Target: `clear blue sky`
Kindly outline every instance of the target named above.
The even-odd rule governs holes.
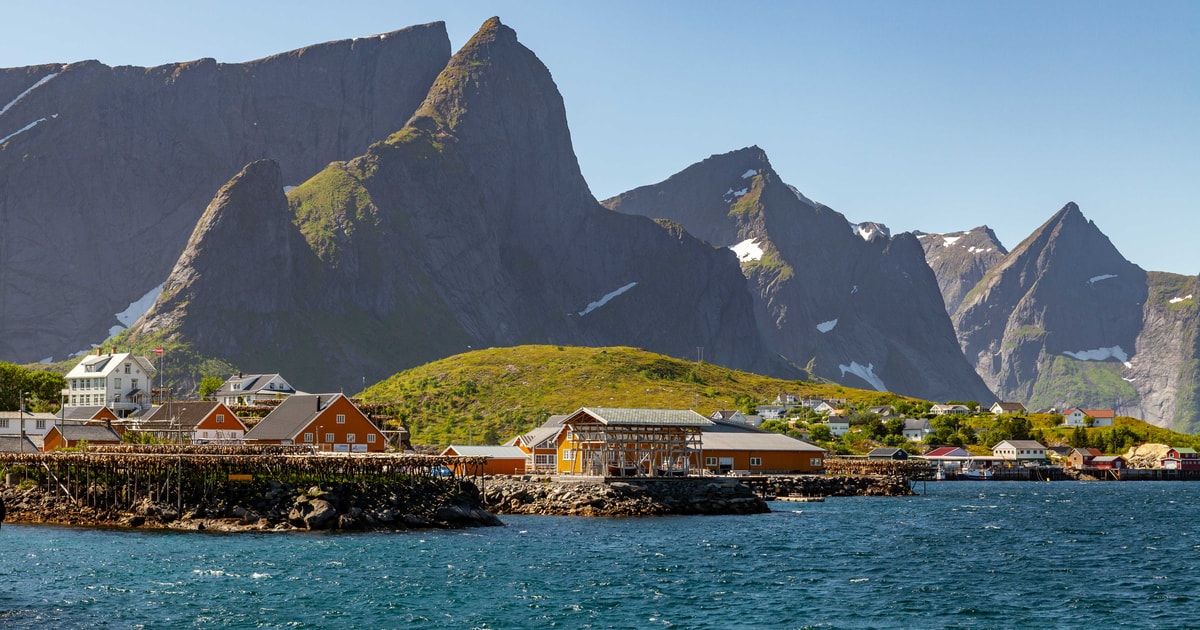
[[[205,57],[235,63],[323,41],[374,34],[434,20],[445,20],[455,49],[489,16],[498,14],[550,68],[566,102],[576,153],[594,194],[600,199],[662,179],[707,156],[755,144],[764,148],[783,179],[855,221],[878,220],[897,230],[948,232],[988,223],[1010,249],[1068,201],[1075,201],[1129,259],[1147,269],[1192,274],[1200,273],[1200,2],[1018,2],[929,1],[779,2],[377,2],[241,1],[240,2],[49,2],[5,7],[0,67],[96,59],[111,65],[154,65]]]

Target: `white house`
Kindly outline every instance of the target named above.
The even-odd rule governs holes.
[[[1115,414],[1114,410],[1085,409],[1073,408],[1064,411],[1064,426],[1087,426],[1087,418],[1090,417],[1093,419],[1091,426],[1095,427],[1112,426],[1114,422]]]
[[[928,419],[922,418],[906,418],[904,421],[904,426],[902,430],[902,435],[910,441],[923,441],[929,434],[933,433],[933,429]]]
[[[1025,407],[1021,402],[996,402],[990,407],[989,411],[995,415],[1016,414],[1028,413]]]
[[[931,406],[930,412],[936,415],[969,415],[971,412],[969,408],[964,405],[958,404],[935,404]]]
[[[96,354],[85,356],[66,376],[66,407],[87,406],[107,406],[123,417],[150,407],[153,379],[157,371],[149,359],[127,353]]]
[[[831,433],[836,437],[840,437],[849,432],[850,426],[849,419],[844,417],[830,417],[825,420],[824,424],[829,427]]]
[[[239,373],[226,381],[213,395],[214,399],[226,405],[251,405],[263,400],[280,400],[297,393],[296,389],[289,384],[280,374],[243,374]]]
[[[1027,461],[1040,461],[1046,459],[1046,447],[1034,440],[1004,440],[992,448],[993,456],[1020,462]]]
[[[756,410],[758,415],[764,420],[773,419],[782,419],[787,411],[786,407],[777,405],[767,405],[763,406],[758,406]]]
[[[27,436],[40,438],[44,436],[49,430],[58,424],[58,418],[53,414],[41,412],[37,413],[14,411],[0,411],[0,436],[19,436],[23,431]]]

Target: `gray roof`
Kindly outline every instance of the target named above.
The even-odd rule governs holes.
[[[562,430],[560,425],[559,427],[541,426],[530,431],[520,438],[531,447],[533,447],[540,443],[557,435]]]
[[[16,453],[25,452],[30,453],[40,451],[39,447],[27,436],[23,439],[17,435],[0,435],[0,453]],[[24,446],[22,449],[22,442]]]
[[[294,440],[304,428],[308,426],[322,410],[326,408],[336,399],[345,395],[338,393],[331,394],[299,394],[288,397],[245,434],[244,439],[248,441],[255,440]]]
[[[547,420],[542,426],[545,427],[561,427],[569,416],[569,415],[564,414],[562,415],[554,415],[550,416]]]
[[[245,374],[232,377],[226,380],[213,396],[234,396],[244,394],[254,394],[263,391],[275,393],[296,393],[295,389],[289,385],[290,389],[264,389],[271,380],[281,375],[277,373],[271,374]],[[231,389],[234,382],[242,386],[237,389]]]
[[[66,419],[79,420],[89,420],[94,418],[105,406],[68,406],[64,408],[64,416]]]
[[[903,430],[924,430],[931,427],[929,420],[924,418],[905,418]]]
[[[81,440],[91,442],[121,442],[121,437],[114,430],[104,425],[92,424],[66,424],[58,428],[64,439],[70,441],[77,441]]]
[[[707,450],[736,450],[826,452],[825,450],[815,445],[781,434],[762,430],[738,423],[717,422],[714,426],[703,428],[701,434],[701,448]]]
[[[0,411],[0,418],[4,418],[12,420],[17,420],[23,416],[26,421],[35,420],[41,420],[58,421],[57,415],[46,412],[27,412],[22,413],[18,411]]]
[[[867,455],[869,458],[874,457],[891,457],[901,452],[904,452],[903,449],[891,447],[879,447],[871,450]]]
[[[585,407],[571,415],[572,419],[582,413],[586,413],[600,422],[607,425],[628,426],[671,426],[702,427],[714,425],[713,421],[691,410],[636,409],[626,408],[589,408]]]
[[[460,456],[480,456],[489,457],[495,459],[525,459],[529,456],[518,447],[512,446],[482,446],[460,445],[451,445],[441,454],[445,455],[451,449]]]
[[[220,404],[216,401],[194,401],[172,401],[154,408],[138,425],[137,430],[142,431],[191,431]]]

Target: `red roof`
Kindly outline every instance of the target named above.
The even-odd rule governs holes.
[[[925,454],[925,457],[938,457],[945,456],[960,450],[960,447],[950,446],[943,446],[932,450]]]
[[[1115,418],[1115,410],[1080,409],[1084,414],[1093,418]]]

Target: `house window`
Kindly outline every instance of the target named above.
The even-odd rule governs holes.
[[[335,437],[333,433],[326,433],[324,437],[326,437],[324,441],[330,443],[334,442]]]
[[[574,454],[572,449],[563,449],[563,461],[574,461]]]
[[[556,462],[556,458],[554,454],[537,454],[535,457],[535,465],[542,466],[553,466]]]
[[[121,389],[121,378],[117,377],[118,378],[114,378],[114,387],[117,391]]]
[[[368,433],[366,437],[367,437],[367,443],[371,443],[372,444],[376,442],[376,434],[372,433]]]
[[[356,440],[356,434],[354,433],[348,433],[346,439],[347,443],[354,443]]]
[[[131,379],[131,388],[133,389],[137,389],[138,387],[138,379],[134,378],[136,379]]]
[[[762,461],[760,457],[750,457],[750,467],[762,467]]]
[[[131,367],[129,363],[125,363],[127,364],[124,364],[124,373],[126,374],[130,374],[131,372]]]
[[[810,467],[818,468],[822,466],[823,462],[822,458],[816,457],[810,459]]]
[[[304,442],[307,443],[312,443],[314,439],[314,434],[311,432],[308,432],[304,433]]]
[[[345,424],[345,415],[343,414],[337,414],[336,417],[336,423],[339,424]]]
[[[44,430],[46,425],[46,421],[43,419],[38,419],[36,422],[36,428],[39,430]]]
[[[5,418],[0,418],[0,428],[8,428],[9,426],[9,419]]]
[[[717,458],[715,457],[706,457],[705,460],[705,465],[708,466],[716,466],[717,464]]]
[[[216,417],[216,423],[221,424],[219,423],[224,423],[224,415],[222,414],[217,414]]]

